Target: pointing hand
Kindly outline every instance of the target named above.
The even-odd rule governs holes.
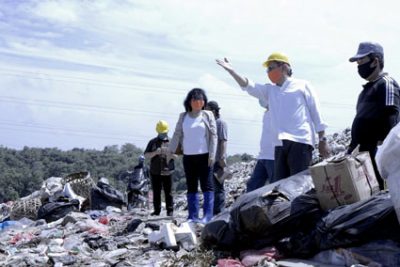
[[[218,59],[216,59],[217,64],[224,68],[227,72],[233,71],[233,67],[232,65],[227,58],[222,59],[224,60]]]

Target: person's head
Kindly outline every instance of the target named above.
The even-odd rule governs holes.
[[[168,136],[169,126],[167,122],[163,120],[161,120],[157,122],[156,127],[156,131],[158,134],[158,138],[161,138],[159,139],[164,140],[168,138]]]
[[[138,165],[143,166],[145,159],[144,155],[140,155],[138,159]]]
[[[360,76],[364,79],[369,80],[374,80],[384,68],[384,55],[383,48],[380,44],[371,42],[363,42],[359,44],[357,54],[349,59],[350,62],[357,62],[358,66],[358,72]]]
[[[194,88],[188,93],[183,103],[186,111],[188,112],[195,111],[199,111],[203,109],[204,109],[208,102],[206,94],[204,90],[200,88]]]
[[[215,101],[209,101],[206,106],[206,109],[212,111],[216,119],[218,119],[220,117],[220,113],[219,112],[220,108],[217,102]]]
[[[263,64],[263,66],[267,68],[267,70],[268,76],[272,83],[279,85],[282,85],[285,80],[292,75],[292,71],[288,57],[284,54],[279,52],[273,52]]]

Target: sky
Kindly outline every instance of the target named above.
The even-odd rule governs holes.
[[[269,0],[204,0],[200,1],[186,0],[71,0],[47,1],[0,0],[0,146],[17,149],[25,147],[55,147],[65,150],[75,148],[102,149],[106,146],[132,143],[143,149],[151,138],[156,137],[155,126],[158,120],[168,121],[172,133],[180,112],[184,111],[183,101],[188,91],[196,87],[205,89],[210,100],[216,100],[221,106],[221,116],[227,122],[229,131],[228,154],[247,153],[256,156],[259,150],[263,111],[257,100],[241,90],[227,73],[215,63],[215,59],[227,57],[232,63],[237,72],[259,83],[266,83],[268,79],[262,64],[271,52],[280,51],[288,55],[293,69],[293,77],[308,80],[313,86],[319,98],[322,116],[329,126],[328,134],[339,132],[350,126],[355,113],[355,105],[364,81],[358,76],[356,65],[347,60],[356,53],[359,42],[365,41],[379,42],[385,50],[385,69],[393,78],[400,77],[400,24],[398,20],[399,1],[339,0],[308,0],[304,1],[286,0],[275,1]]]

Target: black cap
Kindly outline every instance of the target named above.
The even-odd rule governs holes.
[[[207,103],[207,107],[212,110],[219,110],[220,108],[217,102],[215,101],[210,101]]]

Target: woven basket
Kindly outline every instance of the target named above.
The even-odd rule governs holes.
[[[72,190],[78,195],[85,198],[90,198],[90,193],[91,189],[94,185],[94,182],[90,176],[90,172],[76,172],[78,173],[74,173],[70,174],[63,178],[63,184],[70,183]]]
[[[32,198],[34,199],[21,200],[14,202],[14,203],[11,208],[10,217],[11,220],[18,220],[25,217],[34,220],[36,220],[38,211],[42,204],[40,198]]]

